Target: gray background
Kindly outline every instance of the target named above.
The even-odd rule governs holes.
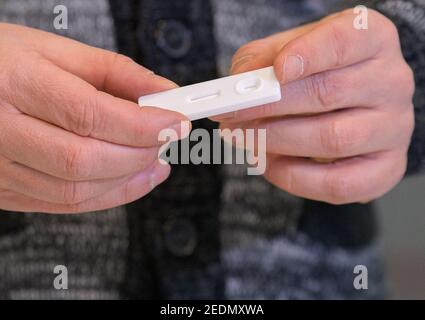
[[[386,264],[387,272],[390,282],[390,290],[391,298],[404,299],[425,299],[425,175],[412,178],[408,178],[383,198],[378,201],[379,217],[381,225],[381,235],[384,251],[384,257]]]

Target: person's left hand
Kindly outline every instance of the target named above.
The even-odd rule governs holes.
[[[354,15],[353,10],[347,10],[312,24],[251,42],[238,50],[233,59],[232,73],[240,73],[272,65],[282,86],[282,101],[213,118],[221,123],[221,128],[267,129],[267,166],[265,178],[278,187],[298,196],[335,204],[370,201],[386,193],[400,181],[406,171],[407,153],[414,125],[412,98],[414,90],[414,82],[412,72],[403,57],[396,28],[391,21],[376,11],[369,10],[369,28],[365,30],[356,30],[353,25]]]

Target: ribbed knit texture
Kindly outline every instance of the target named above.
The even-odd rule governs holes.
[[[383,296],[384,289],[371,206],[358,205],[337,207],[304,201],[272,186],[261,177],[247,177],[245,166],[224,165],[220,169],[209,166],[175,166],[170,180],[146,197],[131,205],[101,212],[75,216],[10,213],[0,213],[0,298],[113,298],[308,298],[375,298]],[[106,0],[0,0],[0,20],[23,24],[65,35],[92,45],[112,50],[119,49],[158,72],[183,84],[204,80],[215,76],[214,61],[215,46],[211,38],[211,17],[203,17],[201,9],[209,7],[194,0],[179,4],[170,1],[142,0],[112,1],[113,18]],[[323,16],[343,6],[341,1],[311,0],[212,0],[218,68],[223,75],[227,73],[231,56],[238,47],[249,41]],[[421,1],[388,1],[379,1],[379,9],[391,15],[400,27],[406,57],[418,72],[418,92],[416,98],[418,125],[411,153],[411,168],[418,170],[423,160],[423,150],[420,146],[425,136],[423,120],[423,69],[424,65],[423,32],[420,16],[425,6]],[[183,20],[193,33],[196,59],[189,53],[187,58],[170,58],[156,47],[152,24],[164,15]],[[188,221],[194,226],[197,247],[192,255],[185,257],[173,256],[167,249],[166,229],[177,221]],[[58,3],[69,8],[69,30],[56,31],[52,28],[53,8]],[[358,291],[353,288],[353,269],[358,263],[369,267],[369,291]],[[69,291],[53,290],[53,266],[65,264],[69,270]],[[212,128],[212,124],[202,120],[194,125]],[[119,41],[114,41],[113,17]]]

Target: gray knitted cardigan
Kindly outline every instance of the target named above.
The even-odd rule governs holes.
[[[174,166],[170,180],[146,197],[130,205],[100,212],[69,216],[0,212],[0,298],[63,298],[70,299],[167,298],[376,298],[384,296],[383,272],[380,265],[372,205],[331,206],[294,197],[272,186],[259,177],[247,177],[243,166],[182,166]],[[59,33],[98,47],[122,51],[154,70],[183,84],[205,80],[227,72],[231,56],[239,46],[251,40],[316,19],[340,8],[351,5],[352,1],[324,0],[211,0],[211,8],[208,1],[193,0],[189,1],[25,0],[0,0],[0,20],[26,25]],[[411,152],[410,171],[418,170],[423,160],[422,140],[425,135],[422,112],[424,97],[423,83],[425,59],[423,47],[425,30],[424,1],[389,0],[369,3],[388,14],[400,27],[406,57],[417,72],[418,88],[416,102],[418,123]],[[174,37],[187,36],[192,40],[185,53],[176,52],[173,46],[158,40],[158,28],[165,26]],[[67,5],[69,14],[70,30],[53,30],[53,7],[58,4]],[[358,291],[353,288],[353,267],[360,264],[367,266],[369,271],[369,290]],[[56,290],[53,286],[55,265],[64,265],[68,268],[69,290]],[[195,125],[211,128],[213,124],[203,121]]]

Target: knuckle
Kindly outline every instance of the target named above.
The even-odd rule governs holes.
[[[408,120],[406,122],[409,135],[409,141],[410,139],[410,138],[413,134],[415,127],[415,116],[413,104],[411,104],[410,107],[410,112],[408,112],[408,117],[407,115]]]
[[[348,40],[343,28],[340,28],[335,22],[329,22],[329,32],[331,51],[334,55],[335,67],[342,66],[346,60],[347,54],[347,44]]]
[[[415,127],[415,117],[413,104],[410,104],[410,108],[409,108],[408,112],[406,112],[404,117],[401,117],[403,124],[402,122],[402,127],[404,131],[406,134],[406,140],[410,141],[414,131]]]
[[[68,205],[75,205],[84,201],[84,193],[79,183],[74,181],[67,181],[63,183],[62,203]]]
[[[343,175],[339,175],[332,172],[325,175],[324,184],[324,189],[327,195],[327,201],[332,204],[336,205],[340,205],[349,203],[352,195],[354,188],[350,179]]]
[[[338,98],[337,94],[339,93],[337,81],[332,77],[331,73],[327,72],[323,72],[313,75],[306,79],[305,83],[306,89],[307,94],[317,99],[317,101],[320,107],[325,110],[329,110],[336,102]]]
[[[74,180],[79,180],[84,178],[88,176],[89,171],[87,163],[84,158],[84,151],[82,146],[78,145],[71,145],[66,149],[64,158],[65,158],[63,163],[65,164],[64,171],[64,176],[69,179]]]
[[[381,13],[375,10],[371,9],[369,14],[371,19],[375,21],[376,25],[379,26],[379,33],[384,44],[385,43],[399,43],[399,35],[398,30],[396,26],[391,20]]]
[[[121,198],[124,203],[129,203],[133,201],[134,200],[132,196],[133,196],[133,194],[131,186],[131,181],[129,180],[127,180],[124,185]]]
[[[100,49],[99,54],[100,55],[99,60],[102,61],[107,70],[116,70],[120,71],[124,69],[125,69],[126,65],[135,63],[134,62],[134,60],[129,57],[119,53],[113,52],[109,52],[105,53],[105,51],[101,50]],[[114,73],[112,72],[106,72],[102,80],[102,82],[100,86],[102,88],[109,88],[109,80],[108,75]]]
[[[399,164],[399,168],[398,173],[395,184],[399,183],[404,177],[405,176],[408,169],[408,155],[407,150],[401,160],[400,162],[402,162],[397,164]]]
[[[25,55],[17,54],[14,59],[7,59],[4,64],[4,68],[2,74],[3,81],[6,90],[2,90],[3,96],[16,105],[17,105],[16,101],[22,99],[24,93],[34,94],[35,92],[44,93],[45,87],[39,85],[31,76],[31,74],[38,71],[34,68],[37,66],[42,66],[41,58],[36,57],[32,54]],[[34,60],[36,63],[23,64],[19,62],[27,60]]]
[[[400,77],[399,81],[403,86],[403,90],[406,94],[409,100],[412,100],[415,92],[415,80],[414,73],[410,66],[406,63],[405,63],[403,68],[401,72],[400,73]]]
[[[152,147],[150,148],[145,148],[145,149],[141,155],[141,169],[145,169],[146,168],[150,165],[157,160],[158,160],[158,156],[160,148],[156,147]]]
[[[348,129],[340,120],[332,120],[321,128],[319,133],[322,150],[326,155],[338,157],[343,156],[349,151],[353,144],[354,139],[353,134],[355,134]]]
[[[299,185],[297,177],[292,170],[284,170],[286,171],[285,178],[286,190],[289,192],[295,192],[297,191],[298,183]]]
[[[405,176],[408,169],[408,154],[407,149],[403,150],[400,150],[398,154],[394,157],[392,165],[393,165],[391,172],[391,180],[388,189],[389,189],[393,187],[399,183]]]
[[[140,141],[141,136],[142,137],[147,137],[145,138],[151,137],[151,136],[156,134],[157,138],[158,136],[159,138],[160,130],[155,131],[151,129],[149,129],[149,124],[145,122],[141,123],[143,124],[137,126],[132,130],[134,137],[134,141]]]
[[[409,102],[409,104],[412,102],[415,91],[415,81],[414,72],[406,62],[403,61],[385,73],[384,85],[387,87],[397,88],[390,92],[384,97],[393,101],[398,101],[402,103],[398,106],[404,107],[406,106],[405,101]]]
[[[121,71],[119,70],[124,70],[127,66],[135,63],[133,59],[129,57],[119,53],[112,53],[110,59],[109,70],[116,70]],[[104,79],[104,88],[108,88],[109,87],[108,82],[108,75],[112,73],[108,72],[107,72]]]
[[[383,35],[386,41],[391,42],[394,44],[396,44],[398,46],[400,42],[399,39],[399,33],[397,28],[395,24],[390,20],[386,18],[385,19],[385,25],[383,29]]]
[[[108,69],[112,70],[117,68],[122,69],[125,65],[134,63],[134,60],[129,57],[124,55],[120,53],[112,52],[113,53],[109,52],[105,55],[102,56],[106,59],[105,64],[107,65]]]
[[[118,53],[113,53],[112,61],[112,66],[117,66],[121,67],[125,65],[134,63],[134,60],[131,58],[122,54]]]
[[[399,39],[399,33],[397,27],[392,20],[387,17],[383,14],[378,11],[373,9],[369,9],[369,20],[374,24],[373,30],[377,31],[378,39],[381,48],[387,49],[389,45],[392,47],[396,47],[399,49],[400,42]]]
[[[278,103],[268,103],[256,108],[257,116],[258,119],[267,118],[275,115],[278,113],[279,109],[278,107],[279,107]]]
[[[85,136],[85,137],[89,136],[93,133],[95,126],[95,118],[97,107],[97,102],[96,95],[90,94],[87,96],[89,97],[85,102],[76,108],[72,108],[72,115],[71,130],[77,134],[81,136]]]
[[[302,187],[298,178],[298,176],[289,166],[283,165],[276,159],[272,160],[268,160],[267,163],[264,174],[264,177],[270,182],[276,186],[290,193],[297,193]]]

